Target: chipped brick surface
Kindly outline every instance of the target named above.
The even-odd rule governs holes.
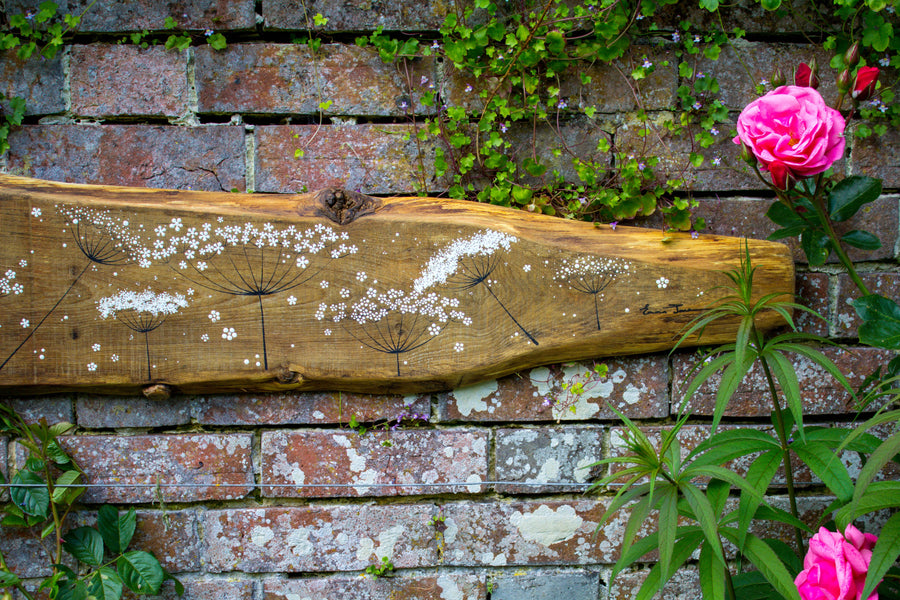
[[[241,508],[222,510],[211,510],[206,513],[203,528],[208,570],[212,572],[241,571],[248,573],[325,571],[359,571],[373,564],[381,564],[382,557],[387,557],[396,568],[432,566],[437,563],[437,544],[433,527],[430,522],[435,510],[432,505],[338,506],[331,505],[290,508]]]
[[[581,420],[593,418],[610,418],[615,414],[606,407],[607,401],[630,417],[643,418],[664,416],[668,414],[666,395],[668,383],[666,361],[664,355],[647,355],[639,358],[617,357],[600,361],[608,366],[608,377],[599,381],[583,377],[593,367],[587,363],[536,368],[519,374],[439,394],[439,413],[441,420],[490,421],[520,421]],[[564,383],[584,382],[584,393],[580,395],[569,393],[561,388]]]
[[[851,338],[858,336],[858,328],[862,322],[851,302],[863,295],[847,274],[838,275],[838,289],[837,304],[833,322],[836,336],[842,338]],[[900,296],[900,274],[887,272],[880,273],[860,274],[863,282],[870,293],[887,297],[896,301]]]
[[[838,415],[853,412],[853,399],[827,371],[805,358],[790,356],[797,373],[804,413],[810,415]],[[754,366],[737,390],[724,415],[744,417],[768,417],[772,409],[771,399],[762,369]],[[825,348],[820,350],[836,364],[846,376],[854,390],[861,384],[864,378],[880,365],[884,365],[893,356],[892,352],[871,348],[859,347],[845,350],[840,348]],[[683,401],[683,393],[690,380],[688,374],[698,358],[691,354],[675,354],[673,364],[673,408],[680,406]],[[700,387],[690,401],[690,410],[695,415],[712,415],[720,376],[715,374],[708,382]]]
[[[530,502],[495,503],[465,502],[443,505],[446,526],[444,560],[447,565],[495,567],[510,565],[571,564],[614,563],[615,537],[625,525],[616,516],[602,527],[594,538],[599,518],[604,513],[604,503],[593,500],[567,501],[550,500],[536,501]]]
[[[422,90],[418,87],[422,77],[434,80],[434,68],[430,60],[416,62],[410,66],[409,81],[416,85],[412,92],[407,81],[393,65],[383,63],[375,50],[340,44],[324,44],[313,54],[306,45],[260,44],[232,44],[224,52],[201,46],[196,49],[196,77],[200,113],[238,113],[319,114],[321,102],[331,101],[330,106],[322,109],[325,115],[352,115],[403,116],[415,106],[419,112],[431,112],[419,102]]]
[[[250,451],[251,435],[242,434],[206,434],[118,436],[69,436],[61,440],[66,450],[85,472],[87,482],[94,484],[125,484],[126,487],[103,487],[87,489],[83,501],[93,503],[116,502],[124,503],[155,502],[160,497],[167,502],[191,502],[240,498],[252,491],[253,477]],[[155,483],[199,484],[199,487],[160,487],[159,492],[153,487]],[[127,487],[130,483],[149,487]]]
[[[115,45],[94,44],[72,46],[70,57],[70,92],[73,114],[93,117],[127,115],[176,116],[186,113],[188,109],[187,55],[183,52],[171,52],[160,46],[151,46],[145,49],[130,45]]]
[[[283,0],[263,0],[262,9],[266,29],[319,29],[327,31],[351,31],[368,30],[382,27],[386,30],[409,30],[438,29],[443,23],[448,11],[452,12],[452,6],[439,0],[427,0],[416,2],[347,2],[343,0],[313,0],[299,6],[294,2]],[[314,25],[312,16],[319,13],[329,21],[323,26]]]
[[[26,60],[19,59],[14,51],[2,51],[0,55],[0,93],[7,98],[19,97],[25,100],[25,115],[43,115],[63,112],[66,108],[63,96],[64,78],[61,53],[52,59]],[[4,111],[9,111],[9,102],[5,99],[1,104]]]
[[[76,402],[76,410],[78,417],[78,425],[82,427],[97,428],[150,427],[182,425],[189,423],[191,419],[189,398],[183,397],[174,397],[162,402],[153,401],[143,397],[117,397],[86,395],[78,395]]]
[[[392,124],[378,125],[335,125],[263,126],[257,128],[256,191],[293,193],[318,190],[334,186],[369,194],[413,192],[425,185],[434,186],[433,175],[419,176],[415,159],[418,146],[409,126]],[[425,169],[432,169],[432,151],[426,148]],[[294,155],[296,149],[301,149],[304,154],[295,160]],[[352,153],[345,152],[348,147],[354,148]]]
[[[56,558],[51,555],[49,546],[42,545],[39,528],[29,529],[4,526],[0,530],[0,553],[4,558],[10,571],[21,578],[32,577],[45,577],[51,575],[50,566]]]
[[[244,190],[244,141],[242,128],[227,126],[178,127],[172,126],[49,124],[45,125],[26,125],[12,132],[9,139],[11,148],[8,154],[8,167],[24,175],[56,181],[112,185],[216,191]]]
[[[809,273],[798,273],[796,277],[796,301],[802,305],[815,311],[821,318],[807,312],[795,311],[794,315],[795,323],[801,332],[827,337],[829,332],[829,324],[832,320],[829,291],[830,277],[824,273]]]
[[[56,0],[60,14],[84,14],[78,29],[82,32],[113,32],[151,30],[165,30],[164,22],[167,17],[174,18],[179,28],[199,30],[210,28],[220,30],[252,28],[255,23],[254,0],[182,0],[178,2],[160,2],[156,0],[117,0],[113,3],[97,2],[92,4],[91,0]],[[40,4],[40,0],[12,0],[6,4],[10,14],[21,13],[28,9],[35,9]]]
[[[169,510],[165,511],[137,511],[137,526],[130,548],[151,551],[167,571],[175,573],[198,571],[201,565],[201,549],[199,537],[197,533],[198,517],[196,511],[182,510]]]
[[[496,577],[492,580],[494,585],[490,600],[556,600],[563,598],[570,600],[594,600],[599,597],[601,586],[600,572],[595,570],[563,571],[550,571],[543,570],[530,573],[517,572]]]
[[[488,453],[488,435],[486,431],[399,429],[395,431],[369,431],[364,436],[348,430],[285,431],[265,432],[262,436],[262,482],[274,484],[293,484],[299,487],[263,487],[263,495],[275,497],[372,496],[445,493],[449,490],[443,487],[403,486],[412,483],[479,482],[487,479]],[[484,490],[481,486],[474,484],[455,488],[455,493],[477,493]],[[327,484],[351,484],[355,487],[300,487],[304,483]],[[367,484],[395,484],[396,487],[368,487]]]
[[[16,412],[26,423],[36,423],[42,418],[51,424],[62,422],[74,423],[75,419],[72,398],[67,395],[57,395],[51,396],[14,398],[14,397],[0,399],[0,403],[4,404]]]
[[[334,598],[345,600],[483,600],[485,592],[484,576],[467,573],[448,573],[430,576],[364,577],[341,577],[337,576],[296,580],[263,580],[263,600],[292,600],[299,598],[306,600],[330,600]]]
[[[884,187],[891,188],[900,187],[900,151],[897,146],[900,141],[900,133],[895,129],[889,128],[884,135],[874,135],[861,139],[855,139],[850,156],[854,173],[882,179]]]
[[[564,482],[584,485],[580,487],[557,486],[507,485],[497,485],[497,492],[525,494],[556,492],[581,492],[601,473],[598,467],[587,467],[603,458],[603,441],[605,429],[600,427],[574,427],[495,429],[496,474],[499,481],[519,481],[523,483]]]
[[[276,425],[301,424],[347,424],[354,416],[359,424],[394,419],[403,412],[430,415],[430,404],[428,395],[399,396],[395,395],[366,395],[342,392],[288,393],[256,395],[247,394],[236,396],[198,396],[193,403],[192,413],[199,423],[214,425],[255,425],[259,424]]]
[[[683,600],[687,598],[702,598],[698,573],[695,568],[679,569],[664,587],[661,593],[653,597],[661,600]],[[610,583],[609,600],[629,600],[637,597],[639,590],[649,574],[649,570],[636,570],[634,571],[626,571],[620,574]]]

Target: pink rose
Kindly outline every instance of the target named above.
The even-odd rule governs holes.
[[[843,535],[822,528],[810,539],[808,552],[804,560],[804,570],[799,573],[795,582],[802,600],[860,600],[872,554],[871,550],[877,539],[875,535],[862,533],[852,525],[848,525]],[[868,600],[878,600],[877,592],[869,596]]]
[[[737,127],[738,134],[733,141],[750,149],[762,168],[776,174],[779,182],[787,181],[787,174],[793,179],[800,179],[823,172],[843,155],[845,141],[843,137],[845,122],[841,114],[827,105],[821,95],[813,88],[787,85],[779,87],[747,105],[738,118]]]

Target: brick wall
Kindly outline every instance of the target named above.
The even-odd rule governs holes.
[[[596,472],[580,468],[619,451],[621,429],[606,401],[655,432],[670,425],[692,354],[607,359],[610,377],[580,398],[573,412],[544,407],[544,397],[564,394],[561,385],[586,365],[551,365],[453,392],[409,397],[326,393],[175,397],[159,404],[140,397],[74,395],[6,400],[29,418],[76,422],[78,430],[64,442],[94,483],[112,484],[88,490],[85,502],[139,506],[139,546],[152,550],[185,584],[189,599],[341,599],[620,599],[632,598],[646,571],[629,572],[609,583],[624,517],[598,524],[609,498],[581,493]],[[372,194],[405,194],[417,189],[416,143],[403,141],[411,116],[402,106],[412,95],[394,66],[383,64],[374,51],[353,46],[351,32],[385,29],[420,31],[438,28],[447,5],[436,0],[364,3],[311,0],[305,9],[330,18],[314,69],[307,47],[288,42],[307,25],[300,4],[285,0],[167,3],[139,0],[101,2],[87,12],[80,34],[54,59],[22,62],[7,54],[0,63],[0,92],[26,97],[29,116],[10,136],[11,149],[0,164],[7,171],[60,181],[203,190],[293,192],[335,185]],[[881,251],[854,254],[873,289],[896,296],[900,160],[897,130],[884,136],[855,140],[838,170],[883,177],[887,192],[847,226],[873,230],[883,242]],[[764,216],[768,203],[758,182],[740,167],[735,146],[725,138],[704,153],[722,158],[723,167],[695,169],[693,187],[711,233],[763,238],[774,229]],[[798,263],[799,300],[826,316],[827,324],[803,318],[804,330],[834,338],[845,346],[828,353],[856,383],[886,358],[883,352],[854,346],[857,321],[849,303],[854,286],[831,265],[812,270]],[[597,135],[613,137],[622,149],[647,142],[634,136],[628,116],[637,106],[613,68],[597,66],[589,88],[573,74],[565,94],[599,110],[596,122],[565,122],[565,134],[593,149]],[[762,80],[777,64],[786,72],[816,52],[825,65],[829,57],[794,35],[791,43],[769,41],[798,24],[774,21],[748,1],[723,16],[754,34],[738,47],[753,78]],[[117,43],[125,34],[146,29],[161,31],[168,15],[189,29],[222,31],[230,41],[224,52],[198,44],[182,52]],[[852,419],[847,396],[813,368],[797,363],[807,413],[822,424]],[[752,96],[754,83],[730,49],[704,67],[717,75],[733,117]],[[761,378],[751,375],[739,390],[725,423],[766,426],[768,416]],[[22,577],[42,577],[40,546],[25,532],[2,531],[0,549]],[[658,116],[672,106],[679,81],[676,69],[659,68],[644,86],[644,107]],[[436,60],[415,63],[415,78],[434,82],[448,101],[464,105],[464,81]],[[695,418],[685,431],[685,446],[707,437],[714,392],[704,388],[692,401]],[[392,420],[405,411],[428,416],[427,426],[357,434],[347,423]],[[827,504],[810,474],[799,473],[805,513],[815,518]],[[666,598],[698,597],[695,571],[686,569],[669,586]],[[397,577],[376,579],[361,574],[386,555],[397,568]],[[684,141],[661,139],[660,154],[683,160]],[[662,61],[667,49],[637,47],[620,64],[647,54]],[[687,3],[667,12],[669,29],[690,11]],[[440,194],[446,183],[425,172],[429,191]],[[75,12],[87,2],[71,0],[60,8]],[[192,486],[153,488],[158,479]],[[318,103],[333,100],[319,124]],[[689,18],[702,24],[707,16],[693,10]],[[27,2],[6,2],[13,13]],[[831,76],[821,76],[828,96]]]

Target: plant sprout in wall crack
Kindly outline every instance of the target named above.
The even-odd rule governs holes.
[[[121,322],[134,332],[144,334],[147,365],[147,379],[152,380],[149,344],[149,333],[160,327],[169,315],[177,313],[180,308],[186,308],[188,303],[183,294],[155,293],[148,289],[142,292],[123,290],[112,296],[103,298],[96,303],[102,319],[113,318]]]
[[[538,345],[537,341],[513,315],[491,287],[496,282],[492,277],[497,268],[502,264],[500,251],[509,251],[512,244],[519,240],[515,236],[492,230],[484,230],[464,239],[457,240],[433,255],[414,284],[414,292],[421,293],[433,286],[447,283],[459,290],[468,290],[482,286],[533,344]]]

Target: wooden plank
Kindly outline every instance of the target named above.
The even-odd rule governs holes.
[[[657,230],[600,227],[488,205],[429,198],[375,198],[332,190],[304,195],[255,195],[62,184],[0,175],[0,220],[5,239],[0,252],[0,394],[74,390],[119,393],[155,386],[193,393],[235,390],[337,389],[376,392],[411,392],[452,388],[551,362],[670,349],[685,324],[722,292],[709,290],[726,282],[721,272],[739,263],[742,239],[706,235],[666,234]],[[794,291],[792,258],[784,245],[751,240],[748,247],[757,270],[756,295]],[[734,337],[734,323],[710,327],[702,342],[717,343]],[[774,314],[759,323],[767,328],[781,324]]]

